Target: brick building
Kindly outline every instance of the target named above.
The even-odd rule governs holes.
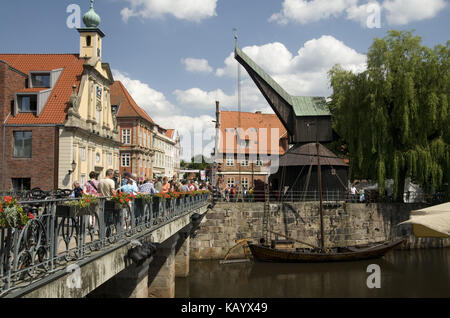
[[[227,185],[231,186],[241,184],[246,188],[254,186],[257,179],[267,183],[272,160],[285,153],[289,148],[286,130],[275,114],[263,114],[259,112],[254,113],[229,111],[221,111],[217,109],[216,118],[217,123],[216,128],[217,136],[216,147],[218,151],[214,150],[215,161],[219,168],[213,175],[213,182],[219,183],[222,186]]]
[[[0,54],[0,120],[2,135],[0,140],[1,162],[1,190],[26,190],[38,187],[45,190],[60,188],[69,188],[76,179],[82,183],[87,180],[90,171],[104,172],[107,168],[118,168],[119,142],[116,119],[111,109],[109,88],[113,81],[109,65],[102,62],[102,40],[105,35],[98,27],[100,19],[91,5],[91,10],[83,17],[86,27],[78,30],[80,34],[80,54]]]
[[[141,178],[153,177],[153,156],[155,152],[153,148],[153,133],[157,126],[149,115],[141,108],[137,104],[121,82],[116,81],[111,88],[111,102],[116,111],[119,126],[122,145],[120,149],[120,170],[122,175],[125,171],[137,174]]]
[[[171,177],[180,170],[180,138],[177,131],[173,129],[166,129],[155,123],[145,110],[139,107],[125,87],[121,82],[116,81],[111,88],[111,101],[114,110],[117,116],[122,144],[120,150],[121,154],[120,169],[122,175],[125,171],[137,174],[140,179],[166,176]]]

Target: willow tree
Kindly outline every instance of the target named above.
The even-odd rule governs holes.
[[[329,73],[333,92],[330,108],[334,117],[334,128],[348,146],[352,164],[351,169],[353,177],[366,178],[378,181],[380,194],[384,192],[385,179],[394,179],[394,197],[401,201],[404,191],[405,178],[409,177],[429,191],[445,187],[449,196],[450,166],[450,113],[449,100],[450,86],[449,69],[450,65],[449,50],[450,41],[445,45],[438,45],[433,49],[421,45],[421,38],[405,31],[390,31],[384,39],[375,39],[368,53],[367,71],[357,74],[344,70],[339,66],[335,66]]]

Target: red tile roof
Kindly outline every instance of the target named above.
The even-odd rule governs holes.
[[[139,107],[127,90],[123,84],[119,81],[115,81],[111,88],[111,105],[120,105],[119,111],[117,117],[138,117],[143,118],[152,124],[155,124],[150,116],[146,112],[146,111]]]
[[[251,146],[244,151],[247,153],[252,153],[273,154],[271,150],[272,141],[271,138],[271,128],[278,129],[279,138],[286,138],[286,130],[276,115],[272,114],[253,113],[241,112],[239,117],[239,112],[229,111],[220,111],[221,131],[222,135],[219,152],[222,153],[237,153],[237,138],[235,134],[231,135],[230,132],[226,133],[226,129],[238,128],[239,121],[240,119],[240,126],[243,132],[249,132],[249,135],[245,136],[239,136],[243,139],[257,141],[257,144],[249,145]],[[266,128],[267,140],[265,143],[263,138],[259,141],[261,129]],[[274,145],[278,145],[277,149],[279,154],[284,154],[285,152],[279,141],[274,141]],[[229,137],[233,136],[234,142],[232,148],[227,148],[227,135]],[[251,132],[249,128],[256,128],[258,132]]]
[[[175,130],[173,129],[168,129],[166,132],[166,136],[170,138],[171,139],[173,138]]]
[[[66,119],[67,104],[73,91],[73,85],[76,85],[78,91],[83,71],[84,59],[80,59],[78,54],[0,54],[0,60],[2,60],[14,68],[28,75],[30,71],[48,71],[63,68],[62,73],[57,81],[49,98],[39,117],[37,117],[33,114],[29,113],[19,113],[16,117],[11,116],[8,121],[8,124],[62,124]]]

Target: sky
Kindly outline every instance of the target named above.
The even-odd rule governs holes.
[[[389,30],[409,30],[422,37],[423,44],[432,47],[438,44],[444,44],[449,40],[450,20],[450,8],[448,0],[211,0],[96,0],[94,6],[102,21],[99,28],[106,34],[103,43],[103,62],[109,63],[115,79],[122,81],[138,104],[162,127],[178,129],[182,137],[183,158],[188,159],[195,154],[210,155],[213,144],[215,109],[215,100],[220,101],[222,110],[238,110],[237,65],[232,54],[234,47],[234,28],[238,36],[239,46],[292,95],[329,97],[331,93],[327,73],[335,63],[355,72],[362,72],[366,67],[366,55],[375,37],[383,38]],[[0,53],[79,53],[79,35],[75,28],[70,27],[76,12],[69,9],[76,5],[81,8],[81,16],[89,10],[90,0],[17,0],[0,2]],[[241,89],[243,111],[272,113],[270,107],[242,68]]]

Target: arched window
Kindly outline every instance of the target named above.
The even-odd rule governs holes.
[[[91,36],[87,36],[86,39],[86,44],[87,46],[91,46]]]

